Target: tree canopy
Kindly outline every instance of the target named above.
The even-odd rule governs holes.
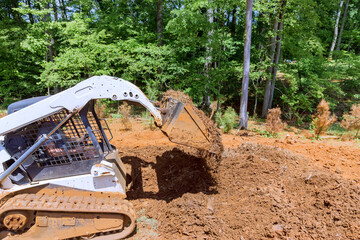
[[[91,76],[104,74],[120,77],[133,82],[154,98],[169,88],[181,90],[190,95],[198,105],[204,102],[204,96],[209,96],[211,100],[239,110],[243,63],[246,1],[153,0],[2,0],[0,6],[0,105],[6,106],[17,100],[38,95],[50,94],[71,86]],[[249,115],[261,114],[263,102],[269,101],[265,107],[280,106],[284,117],[298,123],[309,120],[319,101],[325,97],[333,111],[341,113],[350,109],[351,104],[360,102],[360,0],[279,0],[275,1],[255,0],[252,12],[252,32],[249,95]],[[334,52],[330,53],[337,22],[338,30]],[[265,95],[268,89],[270,96]]]

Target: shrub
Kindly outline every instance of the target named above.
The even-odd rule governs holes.
[[[270,109],[268,110],[268,114],[266,120],[266,129],[272,134],[278,133],[279,132],[284,129],[285,125],[282,121],[281,118],[281,110],[278,106],[277,108]]]
[[[334,115],[331,116],[331,112],[329,110],[329,106],[327,102],[323,99],[320,102],[317,107],[317,112],[316,114],[312,116],[313,120],[312,124],[313,124],[315,136],[316,139],[319,139],[320,134],[321,134],[327,130],[329,126],[331,126],[336,120],[336,116]]]
[[[227,133],[233,129],[234,129],[237,123],[236,118],[237,120],[237,114],[233,108],[232,107],[228,107],[222,115],[220,111],[218,111],[215,115],[215,119],[218,124],[219,125],[220,125],[225,133]]]
[[[341,122],[341,126],[346,129],[349,130],[356,130],[356,133],[354,138],[357,138],[360,130],[360,104],[354,105],[356,104],[352,105],[350,113],[343,116],[343,121]]]
[[[108,115],[107,114],[106,104],[102,102],[99,100],[97,100],[94,107],[96,113],[99,118],[104,118]]]
[[[142,123],[146,126],[146,128],[150,129],[151,130],[155,130],[156,128],[155,124],[154,123],[154,118],[150,115],[148,111],[143,111],[141,114]]]
[[[122,116],[121,121],[125,128],[125,130],[130,130],[132,129],[132,125],[129,117],[130,117],[132,107],[126,102],[123,102],[122,105],[119,106],[119,112],[121,115]]]

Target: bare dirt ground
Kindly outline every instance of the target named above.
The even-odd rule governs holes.
[[[147,129],[140,123],[133,123],[133,131],[124,131],[120,123],[115,120],[110,124],[114,135],[113,143],[118,147],[123,161],[131,165],[133,174],[133,186],[128,192],[128,198],[133,204],[137,212],[137,231],[129,238],[134,239],[310,239],[360,239],[360,150],[359,143],[334,140],[313,141],[294,134],[280,138],[269,138],[243,133],[222,136],[225,149],[222,160],[215,174],[210,174],[205,160],[194,156],[194,150],[171,143],[159,130],[152,131]]]

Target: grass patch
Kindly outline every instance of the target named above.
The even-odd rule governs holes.
[[[143,111],[141,114],[141,116],[142,124],[146,126],[145,127],[151,130],[155,130],[156,128],[155,124],[154,123],[154,119],[148,111]]]
[[[328,134],[339,136],[340,136],[346,133],[347,132],[349,131],[347,130],[346,129],[342,127],[340,123],[336,123],[332,125],[331,125],[328,130],[327,129]]]

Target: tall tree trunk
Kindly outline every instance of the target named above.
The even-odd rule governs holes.
[[[276,44],[276,37],[278,25],[278,21],[276,16],[275,18],[273,28],[273,37],[271,38],[270,53],[270,65],[267,70],[268,74],[270,77],[267,77],[265,88],[264,99],[261,116],[264,118],[267,116],[268,108],[270,100],[271,91],[271,75],[273,71],[273,66],[275,54]]]
[[[12,9],[11,8],[11,12],[13,16],[14,20],[16,20],[19,24],[21,21],[21,17],[20,13]],[[18,0],[12,0],[12,8],[18,8]]]
[[[256,80],[256,84],[255,81],[252,81],[255,91],[255,97],[253,109],[253,115],[254,117],[257,116],[257,111],[258,95],[258,84],[261,80],[261,77],[260,77]]]
[[[249,75],[250,65],[250,60],[251,38],[252,16],[252,12],[253,0],[247,0],[246,15],[246,24],[244,36],[245,40],[244,49],[244,58],[243,71],[242,90],[241,101],[240,105],[239,128],[242,129],[247,129],[248,125],[248,116],[247,112],[248,100]]]
[[[50,20],[50,13],[47,13],[42,19],[43,22],[46,22]],[[42,1],[42,2],[44,5],[45,9],[49,9],[49,3],[45,0]],[[39,10],[42,10],[41,7],[40,3],[39,6]]]
[[[279,17],[280,19],[280,21],[278,25],[278,30],[276,48],[275,63],[273,67],[272,74],[272,79],[270,96],[270,100],[268,105],[268,109],[271,109],[272,107],[273,98],[276,80],[278,64],[279,62],[281,51],[282,39],[283,35],[282,32],[284,24],[285,9],[286,1],[287,0],[284,0],[283,3],[281,12]]]
[[[343,31],[346,20],[346,18],[348,10],[349,0],[347,0],[345,7],[344,14],[343,13],[342,23],[341,25],[338,39],[337,44],[336,50],[339,51],[340,49],[340,47],[342,36]]]
[[[49,32],[48,30],[45,30],[45,36],[49,36],[51,37],[50,42],[48,46],[48,60],[52,62],[54,61],[53,59],[54,55],[53,46],[55,42],[53,37]],[[42,20],[44,23],[50,21],[50,13],[47,13],[43,18]],[[44,6],[46,10],[50,8],[49,2],[46,2]]]
[[[258,85],[261,81],[263,77],[260,75],[257,79],[257,80],[252,81],[255,91],[255,97],[253,111],[253,116],[257,116],[257,112],[258,94]],[[257,65],[261,68],[263,64],[264,56],[265,58],[266,51],[262,52],[262,51],[264,48],[263,42],[260,39],[258,46],[258,52],[260,53],[259,58],[259,65]],[[259,33],[260,38],[263,38],[263,34],[265,33],[266,29],[265,24],[258,23],[257,29],[259,30],[258,35]],[[259,16],[263,16],[263,14],[264,13],[260,12]]]
[[[272,106],[273,96],[275,85],[277,71],[277,67],[279,60],[281,51],[282,33],[285,11],[287,0],[282,0],[278,12],[277,20],[276,18],[274,25],[274,36],[271,42],[271,65],[268,72],[270,75],[266,82],[264,99],[262,111],[262,116],[264,119],[267,115],[268,111]]]
[[[338,30],[338,26],[341,14],[341,10],[343,5],[343,2],[345,1],[341,0],[339,7],[339,8],[336,21],[334,31],[334,36],[330,51],[329,58],[332,58],[333,52],[335,48],[336,40],[337,42]]]
[[[66,10],[66,6],[64,2],[64,0],[59,0],[59,5],[61,10],[62,16],[63,19],[66,20],[67,20]]]
[[[31,24],[35,23],[34,22],[34,19],[32,14],[30,12],[29,14],[29,19]],[[27,0],[27,3],[30,10],[31,8],[31,4],[30,0]]]
[[[277,73],[277,69],[281,52],[282,38],[282,34],[281,32],[283,28],[283,19],[279,24],[278,31],[279,29],[280,33],[278,36],[276,53],[275,58],[275,64],[273,67],[272,76],[271,89],[270,96],[270,100],[268,105],[268,109],[271,109],[272,107],[273,98],[275,86]]]
[[[236,6],[235,6],[232,12],[232,19],[231,23],[230,28],[231,37],[233,38],[235,36],[236,28]]]
[[[56,0],[52,0],[52,5],[54,13],[54,17],[55,21],[58,21],[58,17],[57,6]]]
[[[157,30],[158,46],[162,46],[163,44],[163,15],[162,10],[163,12],[163,0],[157,0],[157,14],[156,16]]]
[[[45,30],[45,36],[49,36],[50,38],[50,42],[48,45],[48,53],[45,55],[49,56],[47,57],[47,61],[54,62],[55,51],[54,48],[55,41],[53,35],[47,30]],[[50,12],[43,17],[42,21],[45,22],[51,21],[50,14]],[[44,4],[45,9],[49,9],[50,7],[50,6],[49,2],[45,2],[45,6]],[[54,94],[58,93],[58,89],[57,86],[54,86]],[[43,0],[45,1],[47,0]]]
[[[211,44],[212,44],[213,34],[214,32],[212,28],[212,25],[214,21],[214,16],[212,7],[207,10],[207,13],[210,25],[210,29],[208,33],[208,44],[206,48],[206,55],[204,67],[204,74],[207,79],[207,81],[210,82],[209,76],[209,72],[211,68],[212,64],[212,54],[213,50]],[[209,93],[208,83],[205,86],[203,99],[202,106],[202,107],[206,109],[210,107],[211,101]]]
[[[265,34],[266,29],[265,24],[264,24],[260,21],[258,21],[257,29],[259,30],[258,32],[259,36],[262,40],[263,37],[264,32]],[[260,53],[264,46],[263,47],[263,43],[260,39],[258,46],[258,49]],[[260,54],[259,59],[260,64],[263,60],[263,54]],[[259,18],[263,17],[263,12],[260,12],[259,14]]]
[[[49,60],[50,62],[54,62],[55,51],[54,50],[53,46],[55,43],[54,38],[51,36],[50,44],[48,45],[49,55]],[[47,31],[46,33],[50,35]]]
[[[226,18],[225,16],[226,20],[226,25],[230,27],[228,28],[231,28],[231,23],[230,18],[231,14],[229,10],[226,10]]]

